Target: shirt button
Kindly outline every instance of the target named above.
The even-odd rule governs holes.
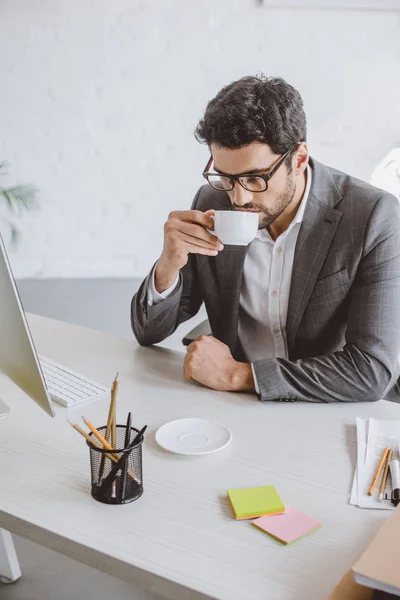
[[[277,297],[278,293],[276,290],[274,290],[271,292],[271,296],[273,297]]]
[[[278,247],[276,250],[277,253],[281,253],[282,251],[282,247]]]
[[[278,334],[280,333],[280,329],[278,328],[274,328],[273,331],[273,333],[277,335]]]

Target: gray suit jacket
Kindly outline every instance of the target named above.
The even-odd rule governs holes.
[[[313,171],[312,184],[296,245],[289,300],[286,328],[289,359],[270,358],[254,362],[261,400],[344,401],[368,401],[380,399],[393,387],[399,374],[400,328],[400,209],[398,200],[390,194],[311,159],[310,164]],[[145,345],[160,342],[172,333],[180,323],[195,315],[204,301],[213,335],[228,345],[236,360],[245,360],[238,339],[239,298],[246,247],[227,246],[215,258],[191,254],[188,263],[181,271],[179,287],[161,304],[150,306],[147,301],[148,276],[131,302],[132,328],[139,343]],[[191,207],[202,211],[231,208],[229,196],[206,185],[200,188]]]

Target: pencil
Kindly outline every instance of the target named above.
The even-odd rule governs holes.
[[[116,432],[117,424],[116,408],[118,387],[118,372],[114,381],[113,386],[111,392],[110,416],[111,436],[111,446],[116,449],[117,446],[117,436]],[[112,485],[112,491],[111,496],[115,499],[117,490],[115,480]],[[107,436],[107,442],[109,439]]]
[[[107,441],[99,432],[91,422],[83,416],[82,417],[82,418],[87,427],[90,429],[95,436],[107,450],[113,450],[112,446]]]
[[[386,460],[387,455],[389,451],[389,448],[385,448],[372,481],[370,487],[368,491],[368,496],[370,496],[373,494],[376,484],[381,472]]]
[[[111,433],[111,444],[113,448],[116,448],[117,443],[116,440],[116,406],[117,396],[119,384],[118,377],[118,372],[114,381],[112,391],[112,396],[110,408],[110,413],[112,410]]]
[[[108,443],[110,440],[110,436],[114,415],[114,406],[116,398],[114,391],[116,384],[118,380],[118,373],[117,373],[114,380],[111,393],[111,397],[106,427],[105,438]],[[103,474],[104,468],[104,456],[102,456],[100,466],[100,477],[101,479]],[[115,443],[111,445],[115,448]]]
[[[79,433],[94,447],[98,449],[103,447],[96,441],[96,440],[87,433],[78,425],[68,420],[68,421],[73,428]],[[118,462],[119,458],[120,457],[116,454],[106,454],[102,455],[105,456],[114,462]]]
[[[130,452],[134,450],[135,445],[143,441],[143,435],[148,426],[144,426],[142,430],[138,432],[131,443],[125,448],[127,451],[121,458],[118,464],[113,466],[107,476],[103,481],[98,491],[100,495],[104,495],[115,482],[115,478],[117,475],[119,470],[123,471],[129,458]]]
[[[387,480],[389,469],[389,465],[392,458],[392,451],[390,448],[387,454],[387,455],[383,473],[379,491],[378,502],[382,502],[384,494],[386,488]]]
[[[110,411],[112,411],[111,422],[111,444],[114,449],[117,445],[116,436],[116,403],[118,388],[118,380],[116,376],[113,384],[112,393],[112,398],[111,402]],[[112,487],[112,497],[116,497],[116,484],[114,480]]]
[[[96,437],[103,445],[104,448],[112,451],[113,449],[111,446],[104,438],[89,420],[82,416],[83,421]],[[128,468],[128,472],[131,477],[135,477],[134,476],[133,472],[129,469]],[[116,454],[118,461],[120,457]]]
[[[118,373],[117,373],[114,380],[111,393],[111,398],[108,416],[105,436],[108,442],[110,438],[111,429],[114,421],[115,413],[115,409],[116,397],[118,389]]]

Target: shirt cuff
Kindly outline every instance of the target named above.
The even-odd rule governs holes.
[[[254,381],[256,393],[259,395],[260,394],[260,390],[257,379],[255,370],[254,365],[255,364],[251,363],[251,367]]]
[[[179,272],[173,284],[167,289],[160,294],[155,287],[155,271],[157,263],[153,267],[149,280],[147,292],[147,301],[150,306],[158,304],[170,296],[177,286],[179,282]]]

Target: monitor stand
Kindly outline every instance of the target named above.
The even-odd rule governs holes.
[[[10,411],[10,409],[6,403],[0,398],[0,418],[6,416]]]

